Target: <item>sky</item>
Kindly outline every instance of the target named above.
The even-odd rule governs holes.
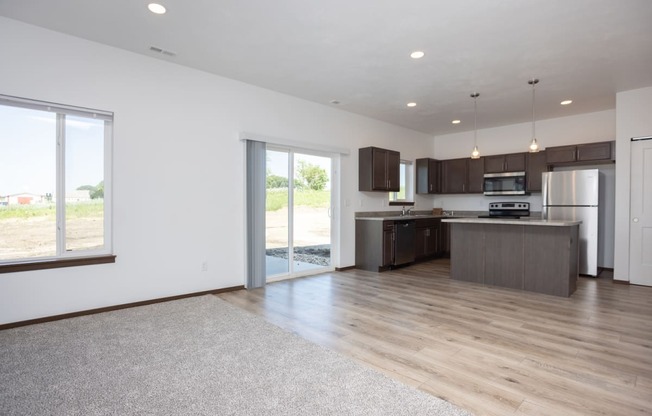
[[[49,193],[56,197],[56,113],[0,105],[0,196],[22,193],[31,193],[41,195]],[[83,185],[97,185],[103,178],[104,149],[104,122],[99,120],[66,115],[66,192],[72,191]]]

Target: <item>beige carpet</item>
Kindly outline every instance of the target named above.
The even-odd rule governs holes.
[[[463,415],[469,414],[448,403],[390,379],[333,352],[311,343],[212,296],[199,297],[13,329],[0,331],[0,414],[5,415]]]

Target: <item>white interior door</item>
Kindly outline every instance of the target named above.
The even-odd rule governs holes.
[[[631,175],[630,206],[630,283],[648,286],[652,286],[652,139],[632,141],[631,150]]]

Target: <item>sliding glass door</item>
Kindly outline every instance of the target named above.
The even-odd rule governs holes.
[[[295,151],[291,149],[268,146],[266,156],[267,169],[266,176],[266,275],[268,281],[324,270],[332,269],[331,262],[331,158],[328,156]]]

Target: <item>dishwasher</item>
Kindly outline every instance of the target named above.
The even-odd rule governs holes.
[[[395,222],[395,234],[396,236],[394,250],[394,261],[393,265],[401,265],[413,262],[415,259],[415,240],[416,236],[415,225],[415,220],[400,220]]]

